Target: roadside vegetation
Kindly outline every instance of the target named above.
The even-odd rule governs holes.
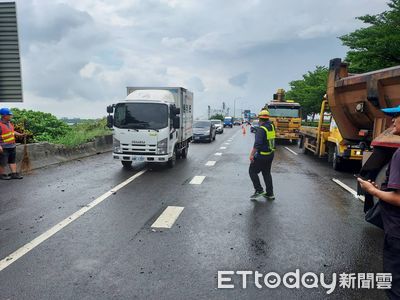
[[[210,120],[212,119],[224,121],[224,115],[222,114],[215,114],[211,116],[210,119]]]
[[[349,48],[345,60],[349,65],[350,72],[355,73],[362,73],[399,65],[400,63],[400,32],[399,28],[400,20],[400,0],[390,0],[388,3],[388,10],[376,15],[367,15],[356,18],[364,23],[363,27],[345,35],[339,37],[343,45]],[[316,66],[315,70],[309,71],[300,79],[289,82],[290,89],[286,94],[286,99],[290,99],[294,100],[302,105],[303,116],[304,122],[311,118],[311,125],[315,116],[319,114],[322,99],[326,92],[328,69],[326,66]]]
[[[97,120],[86,120],[82,122],[71,126],[49,113],[22,109],[13,108],[12,111],[14,115],[13,122],[15,125],[17,131],[27,134],[27,143],[38,142],[47,142],[57,144],[61,144],[70,147],[76,146],[93,140],[96,137],[110,134],[111,132],[106,126],[106,120],[105,118]],[[19,142],[23,142],[23,140],[16,140]]]

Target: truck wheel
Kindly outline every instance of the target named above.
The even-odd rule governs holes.
[[[342,163],[341,158],[337,153],[337,147],[335,146],[334,148],[332,160],[332,166],[334,170],[339,171],[342,169]]]
[[[308,144],[308,142],[307,138],[303,137],[301,142],[300,144],[302,149],[301,153],[302,151],[302,154],[307,155],[309,151],[306,147],[305,142],[307,142]]]
[[[327,157],[328,163],[332,163],[333,162],[334,152],[336,147],[333,146],[328,144],[329,145],[328,148],[328,153]]]
[[[183,150],[182,148],[181,158],[186,159],[188,154],[189,145],[187,145]]]
[[[298,143],[299,148],[303,148],[304,146],[304,138],[302,135],[299,140],[299,145]]]
[[[121,161],[121,162],[123,166],[123,168],[128,169],[130,169],[132,166],[132,161]]]
[[[177,155],[176,154],[176,148],[173,153],[173,155],[169,161],[168,160],[167,165],[169,168],[173,168],[175,166],[176,162]]]

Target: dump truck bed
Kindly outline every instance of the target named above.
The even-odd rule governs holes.
[[[380,70],[356,75],[352,75],[348,73],[346,64],[342,63],[340,59],[333,59],[330,63],[327,96],[330,108],[333,116],[336,121],[343,138],[350,141],[362,141],[376,145],[381,144],[387,146],[400,147],[400,137],[392,136],[389,132],[382,138],[381,133],[391,126],[391,119],[381,112],[382,108],[392,107],[400,105],[400,66]],[[364,132],[364,136],[360,135],[360,130]],[[376,137],[380,138],[373,142]]]

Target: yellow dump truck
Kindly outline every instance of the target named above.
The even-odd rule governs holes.
[[[274,123],[276,132],[276,139],[281,140],[287,140],[296,144],[299,138],[299,133],[301,125],[301,105],[297,103],[292,100],[285,100],[285,93],[284,89],[278,89],[277,93],[273,95],[273,100],[264,107],[270,111],[270,120]]]
[[[362,161],[362,151],[358,143],[353,143],[344,140],[335,121],[332,117],[327,100],[323,100],[321,105],[320,118],[317,127],[306,126],[302,126],[300,130],[300,140],[299,147],[303,149],[303,154],[312,153],[320,157],[326,157],[332,165],[333,169],[340,170],[344,163],[349,160],[358,161]]]
[[[400,136],[393,134],[393,130],[391,118],[383,114],[380,109],[394,107],[400,105],[400,66],[393,67],[374,71],[362,74],[348,74],[348,65],[337,58],[330,61],[327,92],[328,101],[332,114],[336,121],[344,140],[356,142],[358,141],[363,150],[363,162],[360,174],[364,177],[380,183],[384,180],[387,166],[393,154],[400,145]]]

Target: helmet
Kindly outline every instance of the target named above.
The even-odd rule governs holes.
[[[400,104],[399,106],[391,108],[387,108],[381,109],[385,114],[390,116],[395,117],[399,115],[400,115]]]
[[[12,115],[12,113],[10,109],[6,108],[1,108],[0,110],[0,114],[1,116]]]
[[[259,118],[269,118],[269,114],[270,115],[268,110],[267,109],[263,109],[258,115]]]

